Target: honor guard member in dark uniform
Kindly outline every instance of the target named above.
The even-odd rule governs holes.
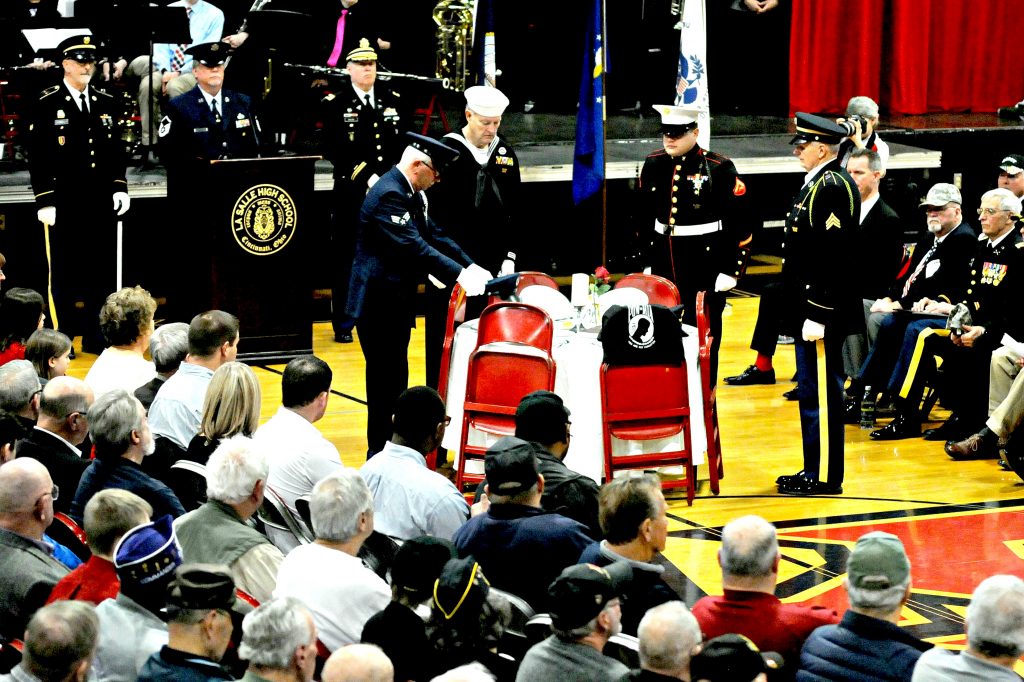
[[[466,90],[465,126],[444,136],[441,141],[459,151],[459,158],[446,170],[444,182],[433,186],[428,194],[431,214],[474,261],[489,271],[505,275],[516,271],[517,241],[523,227],[516,225],[514,216],[519,201],[521,181],[519,163],[511,144],[497,135],[503,113],[510,101],[496,87],[472,86]],[[437,386],[451,286],[440,289],[428,286],[428,305],[425,328],[427,384]]]
[[[482,295],[492,275],[478,265],[430,218],[423,192],[435,183],[459,153],[445,144],[414,133],[406,133],[408,143],[398,164],[382,176],[369,191],[361,208],[356,236],[356,247],[345,313],[355,320],[366,368],[368,457],[380,451],[392,434],[392,418],[395,400],[408,385],[408,346],[416,312],[415,300],[417,287],[429,274],[445,283],[458,281],[470,296]]]
[[[798,112],[794,154],[808,173],[787,220],[783,250],[783,291],[789,327],[800,332],[795,344],[804,465],[799,474],[777,478],[779,493],[798,495],[841,494],[844,469],[844,414],[843,388],[845,380],[842,352],[845,338],[862,319],[863,311],[853,275],[856,265],[853,260],[860,219],[860,195],[855,183],[838,162],[838,145],[846,135],[845,129],[829,119]]]
[[[404,146],[401,134],[405,128],[399,93],[376,84],[377,54],[365,37],[347,56],[347,69],[351,78],[351,87],[343,86],[340,92],[328,95],[324,100],[326,105],[324,136],[327,156],[334,168],[333,208],[331,241],[333,250],[334,276],[332,283],[332,324],[336,342],[351,343],[354,321],[344,314],[355,242],[356,225],[362,204],[370,187],[397,162]]]
[[[670,105],[654,105],[662,119],[663,149],[651,153],[645,161],[640,178],[641,204],[637,228],[646,263],[654,274],[665,277],[674,282],[679,290],[684,308],[683,322],[696,325],[695,301],[698,291],[705,291],[710,314],[710,329],[713,339],[711,362],[711,380],[713,386],[717,377],[717,359],[722,333],[721,315],[725,304],[725,292],[736,286],[742,266],[741,242],[748,241],[750,231],[739,225],[736,216],[746,188],[732,161],[722,155],[702,149],[698,144],[697,111]]]
[[[237,158],[256,158],[259,154],[259,123],[251,108],[251,101],[246,95],[223,89],[224,63],[231,50],[225,43],[204,43],[192,46],[185,51],[193,58],[193,71],[198,84],[192,90],[171,100],[165,107],[159,130],[163,158],[167,159],[172,176],[184,165],[204,163],[210,160]]]
[[[119,216],[127,212],[130,205],[125,174],[125,156],[120,134],[117,105],[111,96],[89,86],[95,69],[96,46],[92,36],[76,36],[65,40],[56,48],[62,57],[64,76],[61,83],[45,90],[36,104],[28,138],[30,176],[38,210],[37,217],[44,224],[45,243],[50,272],[48,299],[52,325],[72,337],[82,333],[84,349],[98,353],[105,345],[99,332],[98,314],[107,295],[116,289],[116,245],[115,213]],[[84,319],[76,319],[75,300],[78,296],[84,300]]]

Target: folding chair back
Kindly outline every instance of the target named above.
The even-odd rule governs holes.
[[[641,273],[634,273],[626,275],[614,285],[614,289],[625,288],[634,288],[642,290],[647,294],[649,303],[663,305],[669,308],[680,305],[681,301],[679,292],[675,284],[669,280],[660,276]]]
[[[705,300],[705,291],[697,293],[696,305],[699,352],[699,366],[701,381],[704,425],[707,436],[706,458],[709,472],[710,488],[713,494],[718,495],[720,491],[719,479],[724,477],[724,467],[722,459],[717,402],[717,387],[711,384],[711,351],[713,338],[710,334],[708,307]]]

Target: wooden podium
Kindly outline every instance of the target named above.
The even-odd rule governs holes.
[[[195,291],[201,304],[195,310],[219,309],[236,314],[240,321],[239,360],[259,364],[284,363],[295,357],[312,353],[312,276],[308,254],[315,228],[311,203],[314,186],[314,166],[319,156],[211,160],[206,168],[207,178],[194,186],[204,188],[206,209],[200,214],[212,242],[209,284]]]

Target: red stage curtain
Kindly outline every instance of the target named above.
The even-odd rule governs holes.
[[[792,36],[790,56],[791,110],[841,112],[849,96],[864,94],[880,100],[880,104],[891,113],[918,114],[945,111],[994,111],[997,107],[1019,101],[1024,95],[1024,69],[1020,68],[1017,46],[1024,31],[1024,14],[1019,3],[1002,0],[862,0],[852,3],[841,0],[793,0]]]

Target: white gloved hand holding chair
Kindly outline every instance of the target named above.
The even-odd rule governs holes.
[[[801,334],[803,341],[813,342],[824,338],[825,332],[825,326],[812,320],[806,319],[803,324]]]
[[[47,206],[37,210],[37,218],[41,223],[51,226],[55,224],[56,216],[56,210],[54,206]]]
[[[113,192],[113,208],[116,212],[118,216],[124,215],[130,209],[130,196],[125,192]]]
[[[479,296],[485,293],[487,282],[494,278],[491,273],[474,263],[463,269],[456,280],[463,288],[468,296]]]

